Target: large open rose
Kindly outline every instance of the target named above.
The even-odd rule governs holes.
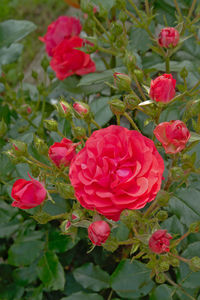
[[[160,188],[164,169],[164,163],[162,158],[156,149],[152,141],[136,131],[129,130],[120,126],[114,126],[114,125],[94,132],[87,141],[85,146],[75,157],[71,163],[70,168],[70,179],[75,191],[76,197],[83,207],[96,211],[110,219],[117,221],[121,213],[125,209],[139,209],[145,206],[146,203],[155,199],[156,195]]]

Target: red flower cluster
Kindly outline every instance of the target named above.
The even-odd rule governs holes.
[[[164,148],[166,153],[170,154],[174,154],[179,152],[183,150],[185,147],[190,137],[190,133],[185,124],[185,123],[179,120],[171,120],[173,121],[160,123],[154,130],[154,134],[158,140],[162,143],[162,145]]]
[[[165,27],[167,28],[163,28],[160,33],[158,38],[158,42],[161,47],[170,48],[170,47],[174,47],[178,44],[180,36],[179,37],[179,33],[175,28],[171,27]]]
[[[153,233],[149,240],[149,248],[150,248],[152,252],[159,254],[166,252],[169,252],[170,239],[172,239],[172,237],[168,232],[167,234],[167,230],[164,230],[160,229]]]
[[[74,74],[81,75],[87,74],[96,71],[95,63],[91,60],[90,55],[76,48],[80,48],[85,45],[85,40],[79,37],[82,27],[79,20],[73,17],[61,16],[54,22],[49,25],[47,32],[44,37],[40,37],[40,40],[46,44],[46,50],[49,56],[53,56],[50,64],[52,68],[56,73],[58,79],[62,80]]]
[[[90,240],[91,240],[94,245],[100,246],[104,243],[105,243],[109,236],[111,231],[109,225],[105,221],[102,220],[91,223],[88,229],[88,236]]]
[[[83,207],[96,211],[110,219],[118,221],[121,213],[124,209],[139,209],[145,206],[147,202],[154,200],[157,194],[160,189],[164,167],[163,160],[152,141],[136,131],[126,129],[124,127],[112,125],[106,128],[94,132],[87,141],[85,146],[75,157],[70,165],[70,170],[69,174],[72,186],[74,187],[76,197]]]
[[[172,76],[171,74],[164,74],[151,81],[150,92],[150,97],[157,102],[161,102],[166,103],[173,99],[175,95],[176,92],[175,91],[176,81]]]

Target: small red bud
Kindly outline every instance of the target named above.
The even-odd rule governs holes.
[[[111,232],[109,225],[105,221],[101,220],[99,221],[93,222],[88,228],[88,236],[90,240],[91,240],[94,245],[100,246],[104,243],[105,243],[110,234],[110,230]]]
[[[152,252],[159,254],[166,252],[169,252],[170,239],[172,239],[172,237],[168,232],[167,234],[167,230],[164,230],[160,229],[162,230],[157,230],[157,231],[153,233],[149,240],[149,248],[150,248]]]

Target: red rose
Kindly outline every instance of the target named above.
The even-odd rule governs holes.
[[[110,219],[119,220],[121,212],[125,209],[139,209],[145,206],[147,202],[153,201],[160,188],[164,166],[163,160],[152,141],[136,131],[129,130],[120,126],[113,125],[106,128],[95,131],[88,139],[85,146],[75,157],[70,166],[70,170],[69,174],[72,185],[74,187],[76,197],[83,207],[96,211]]]
[[[175,95],[175,90],[176,80],[174,79],[173,78],[171,74],[164,74],[151,81],[150,92],[150,97],[154,100],[158,102],[162,102],[166,103],[173,99]]]
[[[157,231],[153,233],[149,240],[149,248],[150,248],[152,252],[159,254],[165,252],[169,252],[170,239],[172,239],[172,237],[168,232],[167,234],[167,230],[164,230],[160,229],[162,230],[157,230]]]
[[[175,28],[171,27],[165,27],[167,28],[163,28],[160,33],[158,38],[158,42],[161,47],[169,48],[171,46],[175,47],[178,43],[179,41],[179,33]]]
[[[62,80],[74,74],[81,75],[87,74],[93,72],[96,70],[95,63],[91,60],[90,55],[82,51],[77,49],[78,48],[82,47],[84,43],[84,40],[78,37],[73,37],[69,40],[65,39],[54,49],[54,54],[50,63],[50,64],[52,68],[56,73],[56,77],[57,75],[58,79]]]
[[[177,120],[176,121],[164,122],[159,124],[154,130],[154,134],[158,140],[162,143],[162,145],[164,148],[166,153],[173,154],[182,151],[185,147],[190,137],[190,133],[183,121]]]
[[[109,225],[105,221],[101,220],[99,221],[93,222],[93,223],[89,225],[88,230],[88,236],[90,240],[91,240],[94,245],[100,246],[104,243],[105,243],[110,234],[110,230],[111,232]]]
[[[45,200],[47,192],[46,191],[43,185],[38,181],[32,178],[30,179],[32,180],[28,181],[24,179],[20,179],[15,182],[12,188],[11,195],[14,200],[15,200],[12,204],[13,207],[17,207],[23,209],[30,209],[39,205]]]
[[[46,52],[47,52],[49,56],[53,56],[54,48],[58,45],[65,39],[69,39],[74,36],[78,36],[80,34],[82,27],[79,20],[74,17],[62,16],[59,17],[59,18],[48,26],[48,28],[47,32],[44,37],[39,37],[40,40],[46,44]]]
[[[78,143],[74,143],[70,140],[66,138],[64,138],[60,141],[62,142],[55,142],[49,149],[49,153],[48,151],[49,156],[52,161],[57,167],[61,167],[61,165],[68,166],[76,154],[76,152],[75,150]]]
[[[89,108],[87,104],[80,102],[75,102],[73,105],[74,110],[81,116],[85,116],[88,115],[89,111]]]

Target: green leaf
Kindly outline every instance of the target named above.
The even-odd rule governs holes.
[[[200,271],[196,272],[192,272],[189,268],[187,264],[181,262],[180,269],[180,276],[179,280],[182,286],[186,288],[191,288],[191,289],[195,288],[199,288],[200,284],[199,286]],[[199,256],[200,254],[200,242],[195,242],[191,244],[187,247],[187,249],[180,255],[182,256],[189,259],[195,256]]]
[[[103,297],[95,293],[89,294],[84,293],[86,292],[78,292],[76,293],[75,293],[67,297],[62,298],[59,300],[103,300]]]
[[[108,102],[112,99],[108,97],[101,97],[93,100],[90,105],[91,110],[94,114],[94,118],[97,123],[101,126],[103,126],[112,118],[113,114],[111,111]]]
[[[51,231],[49,234],[49,250],[50,250],[61,253],[69,250],[75,246],[77,244],[78,240],[77,238],[76,241],[72,241],[72,239],[70,236],[64,235],[63,235],[59,232],[55,231]]]
[[[101,7],[101,6],[105,9],[109,11],[114,5],[115,4],[115,0],[108,0],[110,1],[104,0],[91,0],[92,3],[97,6]]]
[[[6,47],[0,48],[0,65],[2,65],[9,64],[14,62],[18,59],[22,52],[23,46],[23,45],[15,43],[16,44],[13,44],[9,47],[8,48]]]
[[[188,226],[192,223],[199,220],[200,218],[200,207],[199,203],[200,195],[200,191],[196,189],[192,188],[189,188],[185,189],[183,188],[178,190],[174,197],[170,199],[169,204],[169,208],[170,212],[174,214],[180,219],[181,223],[182,223]]]
[[[18,241],[11,246],[8,252],[8,263],[15,266],[24,266],[29,265],[39,257],[43,248],[45,242],[37,240],[30,240],[32,239],[28,240]]]
[[[162,284],[158,286],[153,292],[150,297],[150,300],[172,300],[172,290],[169,286],[165,284]]]
[[[18,220],[14,220],[5,224],[1,224],[0,229],[0,238],[7,237],[8,237],[18,230],[18,229],[20,225],[19,221]]]
[[[189,140],[189,142],[200,141],[200,134],[195,133],[197,132],[192,132],[190,131],[191,136]]]
[[[108,273],[102,270],[101,270],[99,266],[96,266],[91,263],[87,263],[82,266],[81,267],[74,270],[73,274],[77,282],[81,284],[84,288],[86,288],[90,289],[94,291],[99,291],[110,286],[109,277]]]
[[[0,47],[10,46],[11,44],[20,40],[30,33],[36,29],[36,27],[32,22],[23,20],[24,21],[18,20],[8,20],[1,23],[0,24]]]
[[[163,229],[167,229],[167,231],[171,233],[178,234],[181,236],[185,233],[185,230],[183,225],[175,215],[173,215],[173,216],[169,218],[163,222],[162,221],[162,225],[161,225]]]
[[[18,285],[25,286],[30,283],[36,280],[37,276],[36,269],[36,265],[33,264],[27,267],[19,268],[18,268],[14,270],[12,275],[13,275],[14,282],[18,284]]]
[[[144,29],[140,28],[133,27],[131,28],[130,37],[130,42],[131,48],[136,49],[138,51],[142,51],[144,52],[150,49],[152,43],[147,32]]]
[[[65,277],[63,268],[58,259],[57,255],[51,251],[47,251],[43,256],[38,263],[38,275],[41,281],[42,281],[46,288],[50,288],[53,290],[63,290],[64,288],[65,281]]]
[[[154,285],[153,281],[150,279],[150,275],[151,271],[145,265],[138,261],[134,261],[132,264],[130,260],[124,260],[122,261],[121,261],[111,277],[111,285],[118,295],[124,298],[128,298],[133,299],[145,296],[146,295],[150,292]]]

